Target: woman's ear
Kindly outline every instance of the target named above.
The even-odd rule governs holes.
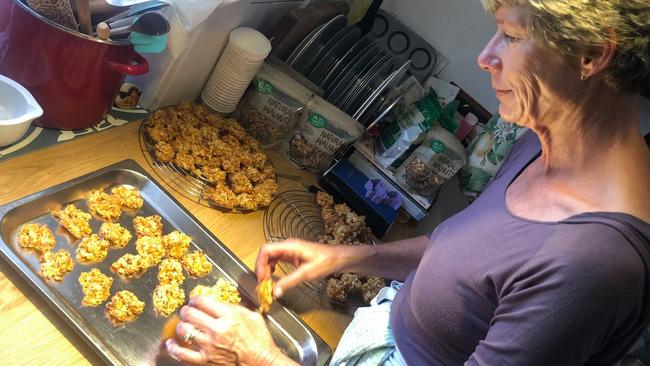
[[[584,80],[597,74],[604,70],[611,65],[613,59],[616,52],[616,42],[611,41],[596,47],[590,47],[580,59],[580,69],[581,73],[580,77]]]

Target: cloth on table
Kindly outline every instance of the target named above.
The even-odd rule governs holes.
[[[330,365],[334,366],[371,365],[404,366],[406,363],[397,349],[389,323],[391,305],[395,296],[403,284],[397,281],[392,281],[389,287],[384,287],[371,302],[369,307],[361,307],[356,310],[352,321],[345,331],[333,356]]]

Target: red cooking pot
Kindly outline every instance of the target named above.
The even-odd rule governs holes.
[[[70,30],[43,17],[18,0],[0,0],[0,73],[18,82],[28,89],[45,111],[43,116],[34,122],[39,126],[62,129],[80,129],[89,127],[103,119],[106,115],[126,75],[140,75],[148,72],[149,66],[146,60],[134,50],[131,44],[102,40]]]

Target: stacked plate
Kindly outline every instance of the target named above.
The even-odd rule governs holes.
[[[395,106],[401,97],[388,98],[387,93],[403,79],[411,64],[411,60],[395,56],[370,34],[363,35],[360,29],[353,25],[347,25],[347,17],[340,15],[312,31],[293,51],[285,63],[323,89],[325,99],[363,124],[368,127],[375,124]]]

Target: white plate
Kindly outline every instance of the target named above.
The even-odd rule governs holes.
[[[320,25],[310,32],[299,44],[292,52],[285,62],[290,66],[295,60],[298,55],[302,53],[307,45],[322,29],[325,25]]]
[[[308,78],[317,65],[321,63],[324,59],[325,55],[329,53],[337,43],[349,33],[356,30],[360,33],[361,32],[359,28],[353,25],[349,25],[340,30],[333,36],[323,44],[320,47],[314,54],[305,69],[304,74]]]
[[[371,34],[367,34],[360,39],[343,57],[336,61],[336,62],[328,72],[321,79],[317,84],[327,92],[329,87],[347,66],[349,66],[353,60],[371,44],[374,38]]]
[[[372,44],[351,62],[350,66],[344,70],[334,83],[335,85],[327,95],[327,100],[334,104],[336,100],[338,100],[346,90],[345,87],[348,85],[355,75],[358,75],[361,70],[374,58],[379,51],[379,46]]]
[[[345,54],[353,48],[361,38],[361,29],[355,27],[351,31],[346,33],[340,40],[329,49],[309,74],[308,77],[314,83],[319,84],[325,77],[325,76]]]
[[[348,21],[346,16],[340,15],[327,22],[323,27],[308,43],[304,49],[293,61],[294,62],[289,65],[304,76],[306,70],[313,58],[320,50],[320,48],[338,32],[346,26]]]
[[[376,99],[388,88],[393,86],[401,80],[407,71],[412,61],[409,58],[402,66],[396,70],[382,83],[358,109],[353,115],[353,118],[359,120]]]
[[[382,61],[387,54],[384,50],[379,50],[379,52],[373,57],[371,61],[366,64],[361,66],[359,73],[354,74],[346,86],[344,86],[344,91],[337,101],[334,102],[338,104],[340,109],[344,110],[344,106],[348,103],[354,93],[355,94],[362,86],[365,81],[367,76],[374,70],[378,63]]]

